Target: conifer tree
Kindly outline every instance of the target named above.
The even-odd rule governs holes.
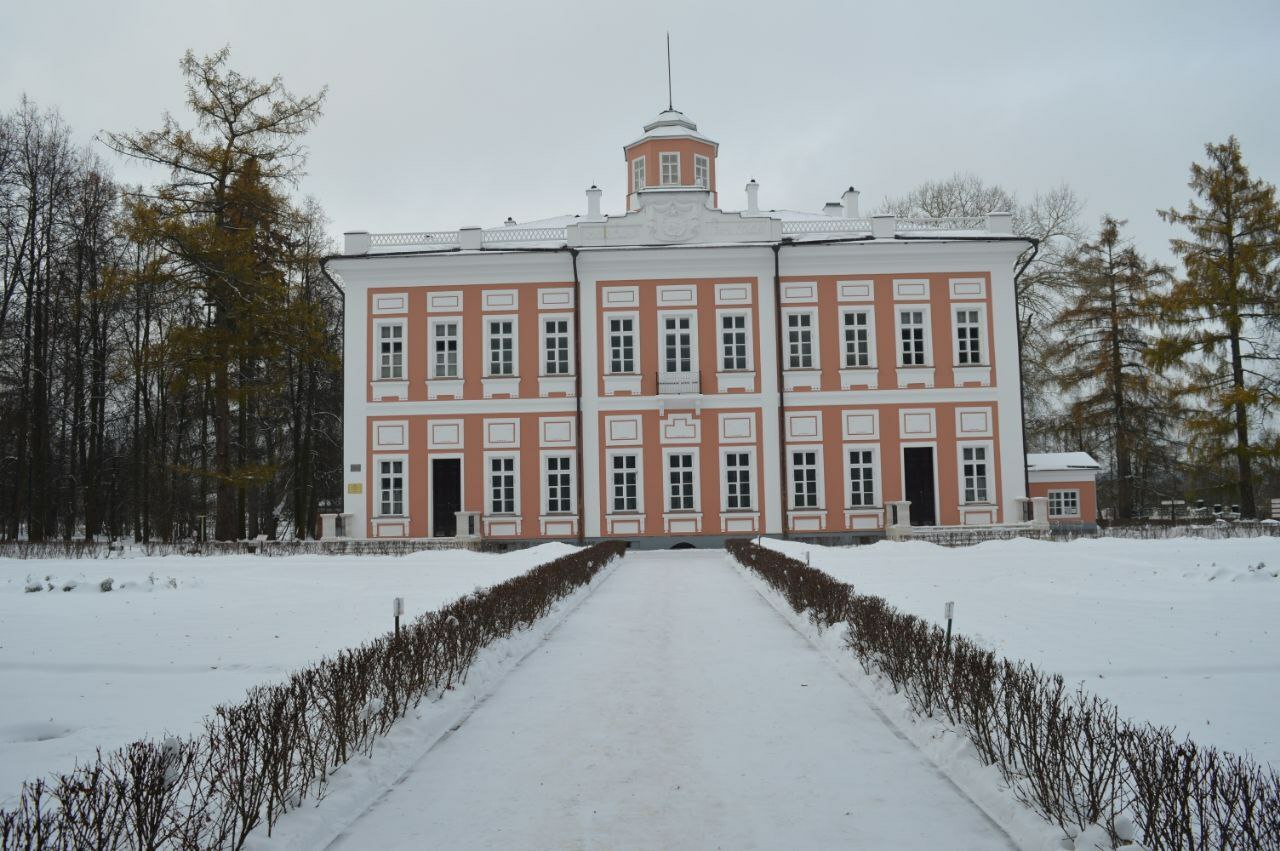
[[[1084,243],[1066,257],[1063,277],[1069,282],[1066,303],[1053,324],[1058,335],[1049,353],[1059,366],[1054,379],[1062,390],[1074,393],[1067,417],[1077,433],[1111,455],[1114,483],[1110,495],[1115,518],[1126,519],[1133,517],[1135,461],[1152,456],[1166,433],[1171,414],[1167,381],[1144,363],[1144,353],[1154,341],[1156,324],[1152,300],[1160,286],[1169,279],[1169,270],[1142,257],[1120,233],[1125,222],[1106,216],[1096,239]]]
[[[161,245],[169,260],[159,285],[201,298],[210,313],[208,321],[174,329],[168,342],[183,364],[186,380],[211,384],[214,456],[210,474],[216,485],[216,537],[222,541],[245,534],[246,489],[264,475],[259,460],[245,453],[252,446],[253,402],[264,378],[256,368],[272,347],[287,345],[288,323],[280,323],[277,311],[287,305],[287,289],[280,285],[277,225],[291,216],[284,190],[300,177],[305,158],[301,138],[319,117],[325,91],[300,97],[289,92],[278,77],[263,83],[229,69],[227,48],[198,60],[189,50],[179,65],[186,79],[187,103],[196,116],[196,129],[185,129],[167,114],[160,130],[105,134],[105,142],[117,152],[168,168],[169,180],[148,194],[135,194],[130,204],[131,236],[136,243]]]
[[[1277,314],[1277,260],[1280,255],[1280,213],[1273,185],[1251,178],[1234,135],[1224,144],[1206,144],[1207,164],[1193,163],[1189,185],[1196,195],[1185,211],[1170,209],[1159,212],[1163,220],[1187,227],[1190,237],[1170,240],[1173,251],[1181,259],[1186,273],[1157,301],[1165,322],[1165,332],[1149,356],[1155,366],[1178,365],[1184,380],[1179,391],[1198,405],[1185,423],[1193,449],[1208,463],[1234,456],[1240,510],[1243,517],[1257,517],[1254,461],[1276,449],[1256,439],[1268,411],[1277,400],[1276,360],[1269,329]]]

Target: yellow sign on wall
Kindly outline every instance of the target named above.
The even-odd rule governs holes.
[[[352,483],[348,484],[347,491],[348,494],[362,494],[362,483]]]

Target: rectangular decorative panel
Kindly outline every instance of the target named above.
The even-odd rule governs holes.
[[[408,312],[408,293],[377,293],[372,296],[372,313],[377,314],[399,314]]]
[[[519,419],[484,419],[484,448],[513,448],[519,446]]]
[[[623,287],[606,287],[602,289],[601,305],[606,308],[623,307],[634,307],[639,305],[639,292],[637,286],[627,286]]]
[[[821,413],[816,412],[808,412],[786,413],[787,440],[822,440]]]
[[[752,303],[752,285],[748,283],[736,283],[734,284],[718,284],[715,287],[717,305],[747,305]]]
[[[860,410],[856,411],[844,411],[842,416],[843,424],[843,436],[846,440],[855,439],[875,439],[879,437],[878,426],[878,412],[874,411]]]
[[[897,299],[916,300],[914,299],[925,300],[929,298],[929,281],[925,279],[895,279],[893,283],[894,289],[894,297]]]
[[[575,442],[574,432],[575,428],[575,422],[573,418],[563,417],[544,417],[540,419],[541,438],[540,442],[543,447],[562,447],[573,446]]]
[[[393,449],[402,449],[407,448],[407,421],[396,421],[392,422],[375,422],[373,440],[374,450]]]
[[[980,278],[972,279],[953,279],[949,280],[951,298],[981,298],[986,296],[986,287],[985,280]]]
[[[574,307],[574,291],[569,288],[548,289],[544,288],[537,291],[538,299],[538,308],[543,309],[565,309]]]
[[[935,415],[933,409],[902,409],[900,413],[900,436],[905,439],[932,438],[936,437]]]
[[[992,435],[992,420],[990,408],[960,408],[956,410],[957,428],[957,436],[962,437],[988,437]]]
[[[518,290],[488,290],[483,292],[483,310],[487,311],[496,310],[513,310],[518,308]]]
[[[457,312],[463,310],[463,293],[459,291],[432,291],[427,294],[427,312]]]
[[[435,420],[428,423],[428,449],[458,449],[463,447],[463,420]]]
[[[842,302],[848,302],[869,301],[873,299],[874,293],[874,282],[870,280],[839,280],[837,284],[838,300]]]
[[[726,413],[719,416],[720,431],[719,438],[722,443],[751,442],[755,440],[755,415],[751,413]]]
[[[638,445],[641,441],[641,418],[637,416],[611,416],[606,418],[605,432],[606,442],[611,445]]]
[[[781,303],[800,303],[813,302],[817,300],[817,281],[812,281],[782,283],[781,288]]]

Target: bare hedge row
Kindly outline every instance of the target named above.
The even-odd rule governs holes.
[[[610,541],[552,561],[514,578],[417,618],[397,635],[389,634],[296,673],[287,682],[253,689],[242,703],[218,707],[194,738],[138,742],[98,757],[70,773],[24,784],[14,810],[0,811],[0,848],[4,851],[69,851],[73,849],[240,849],[251,832],[265,822],[268,832],[284,812],[325,796],[331,774],[356,754],[370,754],[375,742],[412,708],[463,681],[482,647],[535,623],[557,602],[591,580],[610,560],[624,552],[626,544]]]
[[[1280,849],[1280,774],[1248,759],[1176,739],[1170,729],[1126,722],[1109,702],[1080,690],[1069,691],[1060,675],[1051,675],[1023,662],[1010,662],[964,638],[953,638],[948,653],[944,631],[920,618],[898,611],[882,598],[855,593],[853,587],[777,552],[741,541],[729,543],[730,554],[781,593],[792,607],[823,629],[842,623],[848,626],[846,642],[866,672],[882,674],[921,716],[938,717],[965,731],[985,764],[995,765],[1017,797],[1071,837],[1095,823],[1109,830],[1114,845],[1138,840],[1150,850]]]

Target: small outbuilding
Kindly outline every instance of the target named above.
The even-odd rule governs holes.
[[[1048,499],[1048,518],[1052,527],[1091,531],[1097,528],[1097,478],[1100,468],[1100,464],[1086,452],[1061,452],[1057,453],[1030,453],[1026,456],[1028,476],[1028,497],[1044,497]]]

